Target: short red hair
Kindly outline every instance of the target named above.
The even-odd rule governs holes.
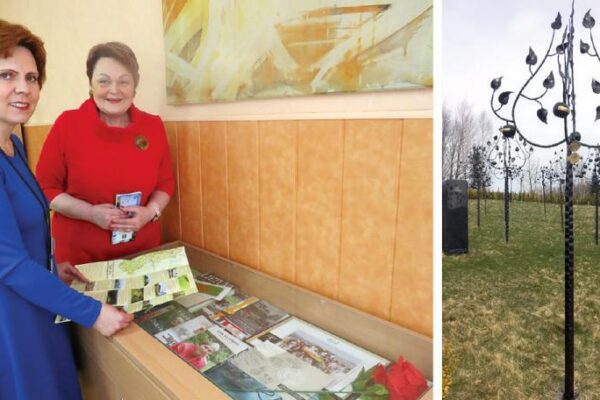
[[[43,41],[24,26],[8,22],[4,20],[0,19],[0,58],[7,58],[11,56],[15,47],[20,46],[26,48],[31,52],[36,64],[39,78],[38,81],[41,88],[45,80],[46,53]]]

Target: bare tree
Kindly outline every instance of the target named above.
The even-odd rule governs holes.
[[[452,175],[455,169],[454,165],[456,157],[456,147],[455,142],[456,140],[454,130],[454,123],[452,113],[445,104],[442,111],[442,150],[443,154],[442,165],[442,172],[444,180],[456,178]]]
[[[529,187],[529,193],[533,196],[536,191],[537,182],[536,182],[538,177],[540,173],[540,167],[539,160],[532,158],[534,157],[529,157],[526,162],[524,168],[528,183]]]
[[[452,111],[446,106],[443,107],[442,117],[443,173],[443,179],[460,179],[466,177],[466,163],[467,157],[477,131],[477,126],[472,107],[465,99],[455,107]]]
[[[487,142],[493,135],[494,129],[491,117],[488,110],[482,110],[478,115],[476,119],[476,123],[475,128],[476,130],[474,140],[478,143],[483,144]]]

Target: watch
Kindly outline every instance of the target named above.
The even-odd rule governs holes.
[[[155,204],[153,203],[149,205],[153,210],[154,211],[154,215],[151,220],[151,222],[156,222],[160,218],[161,214],[159,207]]]

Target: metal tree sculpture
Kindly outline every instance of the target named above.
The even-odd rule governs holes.
[[[528,153],[520,140],[513,140],[516,130],[507,130],[503,126],[500,130],[502,134],[494,136],[492,141],[487,141],[487,158],[491,167],[492,171],[497,178],[504,178],[504,208],[505,230],[505,242],[509,243],[509,233],[510,207],[509,203],[510,195],[509,184],[519,173],[527,161]]]
[[[525,59],[530,75],[524,84],[515,94],[512,106],[507,116],[500,115],[502,108],[508,104],[511,91],[505,91],[495,96],[501,85],[501,77],[492,80],[491,85],[493,92],[491,99],[491,107],[496,116],[505,122],[504,130],[523,139],[527,143],[536,147],[549,148],[564,145],[566,149],[565,168],[565,227],[564,232],[565,256],[565,372],[562,399],[577,399],[574,386],[574,246],[573,219],[573,165],[577,163],[580,157],[577,151],[581,145],[589,147],[598,147],[581,142],[582,137],[577,129],[574,63],[575,29],[573,20],[574,12],[574,0],[571,6],[571,13],[565,28],[557,35],[563,26],[560,12],[551,24],[552,36],[547,50],[539,63],[537,56],[531,47]],[[541,122],[547,124],[549,114],[541,100],[555,85],[555,75],[553,71],[557,71],[558,82],[562,87],[561,92],[562,98],[552,106],[552,114],[561,121],[563,137],[559,140],[548,144],[539,143],[532,140],[530,132],[524,132],[522,122],[520,126],[515,111],[520,101],[530,101],[538,104],[537,117]],[[588,55],[600,61],[600,56],[593,39],[592,29],[596,23],[589,10],[582,20],[583,27],[589,31],[589,44],[581,39],[578,50],[584,55]],[[525,94],[526,90],[531,91],[530,85],[538,75],[543,66],[550,60],[555,61],[555,66],[542,82],[542,87],[537,90],[537,95]],[[600,82],[591,78],[591,90],[596,94],[600,93]],[[596,120],[600,119],[600,105],[596,109]],[[500,106],[495,106],[495,99]]]
[[[473,147],[468,157],[467,165],[468,177],[470,181],[470,188],[477,190],[477,227],[480,228],[480,206],[481,192],[486,186],[490,180],[490,176],[485,158],[485,146],[478,145]]]

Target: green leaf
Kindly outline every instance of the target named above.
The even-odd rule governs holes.
[[[355,391],[359,392],[365,390],[370,380],[371,380],[374,367],[368,370],[365,370],[363,366],[362,370],[352,384],[352,388],[354,392]]]
[[[385,386],[380,384],[377,384],[369,386],[364,390],[358,400],[387,400],[389,392]]]
[[[387,389],[384,385],[380,384],[376,384],[370,387],[375,389],[374,390],[373,393],[377,395],[387,396],[389,393]]]
[[[328,393],[320,393],[318,399],[321,400],[335,400],[335,398],[332,394]]]

